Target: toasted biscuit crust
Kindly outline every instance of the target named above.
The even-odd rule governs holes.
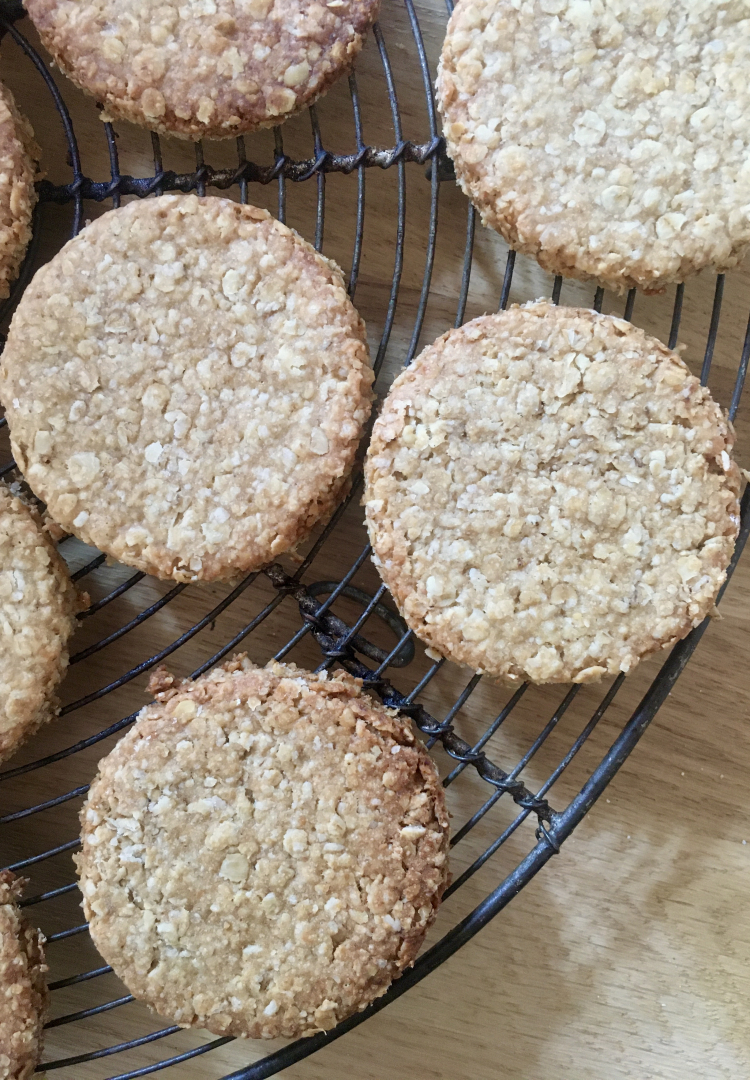
[[[33,130],[27,119],[20,114],[9,89],[0,82],[0,299],[10,294],[10,285],[17,276],[31,236],[32,212],[37,200],[34,184],[40,152],[34,140]]]
[[[447,882],[448,827],[442,787],[431,759],[399,715],[375,704],[349,675],[316,675],[290,665],[273,664],[261,670],[240,656],[194,682],[178,684],[161,670],[152,688],[158,691],[156,703],[143,710],[135,726],[104,760],[82,811],[83,845],[78,861],[85,910],[96,946],[136,996],[181,1025],[207,1027],[211,1032],[260,1038],[291,1037],[328,1029],[381,994],[415,958]]]
[[[376,563],[408,625],[434,649],[458,662],[499,677],[536,682],[586,682],[633,668],[644,655],[678,641],[710,612],[725,575],[739,527],[740,470],[729,457],[735,434],[720,409],[678,356],[631,324],[593,312],[538,302],[474,320],[431,344],[395,381],[374,428],[366,463],[366,516]]]
[[[100,0],[82,5],[76,0],[28,0],[27,9],[45,45],[63,71],[78,86],[104,104],[111,117],[132,121],[153,130],[192,139],[226,138],[280,122],[312,103],[351,67],[364,42],[365,33],[377,15],[380,0],[217,0],[210,4],[181,0]]]
[[[48,970],[44,960],[44,936],[21,916],[17,904],[24,883],[8,871],[0,871],[0,1075],[5,1080],[28,1080],[33,1075],[41,1055],[44,1024],[48,1007],[48,995],[44,973]]]
[[[8,757],[45,722],[54,716],[57,708],[56,689],[68,664],[67,643],[76,625],[75,614],[82,604],[65,565],[35,516],[21,500],[12,496],[4,484],[0,484],[0,762]]]
[[[339,269],[266,212],[221,198],[167,195],[114,210],[95,220],[38,272],[16,310],[0,365],[0,394],[6,404],[14,452],[27,480],[60,525],[124,563],[160,577],[182,581],[228,579],[257,568],[303,540],[318,521],[330,515],[346,485],[370,406],[372,376],[363,324],[347,296]]]
[[[597,281],[619,291],[636,286],[652,293],[708,266],[722,272],[740,263],[750,243],[750,24],[742,0],[660,0],[644,5],[622,0],[581,4],[578,0],[459,0],[451,17],[439,67],[438,96],[448,146],[461,186],[477,207],[485,223],[498,230],[514,249],[534,256],[550,273]]]

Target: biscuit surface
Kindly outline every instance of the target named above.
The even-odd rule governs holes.
[[[63,71],[81,88],[95,97],[113,117],[132,121],[158,131],[195,139],[232,137],[249,130],[277,124],[313,101],[350,68],[362,46],[365,33],[378,14],[379,0],[138,0],[28,0],[27,9],[43,41]]]
[[[97,947],[134,994],[167,1018],[217,1033],[258,1037],[295,1036],[329,1028],[385,991],[391,980],[412,964],[447,883],[448,828],[442,788],[430,758],[398,715],[375,704],[350,676],[327,677],[277,663],[260,670],[240,656],[198,680],[177,685],[165,675],[157,702],[144,710],[132,730],[103,761],[82,813],[83,845],[78,861],[85,910]]]
[[[68,664],[67,643],[76,625],[75,614],[81,604],[63,561],[31,511],[0,484],[0,761],[4,760],[42,724],[54,716],[57,704],[55,690]]]
[[[17,275],[31,237],[32,212],[37,200],[34,184],[40,152],[34,141],[33,132],[29,123],[19,112],[10,91],[0,82],[0,298],[8,297],[10,285]]]
[[[370,405],[372,376],[363,324],[347,296],[339,269],[264,211],[219,198],[164,195],[109,212],[93,222],[37,273],[15,313],[0,367],[0,394],[7,408],[14,454],[28,481],[60,525],[128,565],[175,581],[228,579],[258,567],[303,540],[318,521],[331,513],[346,484]]]
[[[7,870],[0,874],[0,1076],[5,1080],[27,1080],[33,1075],[41,1054],[43,1031],[48,1005],[43,947],[45,939],[37,929],[31,927],[21,915],[17,905],[23,883]]]
[[[469,322],[430,345],[395,381],[374,428],[366,464],[366,516],[376,562],[407,623],[429,645],[451,659],[496,676],[540,682],[585,682],[632,669],[641,657],[684,636],[708,614],[725,576],[738,530],[740,473],[729,455],[735,436],[723,413],[677,355],[630,324],[586,310],[560,308],[539,302]]]
[[[705,267],[728,270],[743,258],[750,243],[750,22],[744,0],[658,0],[644,5],[624,0],[459,0],[450,22],[439,68],[438,94],[448,146],[461,185],[488,224],[499,231],[513,248],[535,256],[549,272],[598,281],[619,291],[634,286],[654,292]]]

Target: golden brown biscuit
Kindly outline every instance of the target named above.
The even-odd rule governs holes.
[[[36,517],[22,501],[12,495],[4,484],[0,484],[0,761],[4,760],[57,711],[56,689],[68,665],[67,643],[76,625],[75,615],[87,598],[78,596],[65,565]]]
[[[10,285],[17,275],[31,237],[32,212],[37,200],[36,190],[34,184],[40,152],[35,142],[31,126],[18,110],[10,91],[0,82],[0,298],[8,297]]]
[[[498,230],[514,249],[534,256],[551,273],[600,282],[619,291],[635,286],[655,292],[707,266],[722,271],[739,264],[750,246],[750,22],[743,2],[706,3],[702,0],[661,0],[645,5],[623,0],[591,3],[586,0],[459,0],[451,17],[439,67],[438,96],[448,147],[461,185],[487,224]]]
[[[46,47],[73,82],[102,103],[113,117],[132,121],[154,130],[193,139],[226,137],[277,124],[314,101],[350,68],[363,45],[365,33],[378,14],[379,0],[185,0],[101,0],[83,5],[77,0],[28,0],[27,9]]]
[[[0,1077],[4,1080],[28,1080],[33,1075],[41,1055],[44,1024],[48,1007],[48,994],[45,976],[47,969],[44,959],[44,936],[21,916],[17,904],[24,883],[8,871],[0,871]]]
[[[77,857],[85,910],[96,946],[135,996],[178,1024],[254,1038],[291,1037],[328,1029],[377,998],[415,958],[447,884],[448,825],[443,792],[433,762],[398,714],[374,703],[350,675],[313,674],[291,665],[272,664],[261,670],[240,655],[196,681],[178,684],[162,670],[154,683],[158,701],[144,709],[135,726],[105,758],[82,811],[82,854]]]
[[[725,577],[738,531],[740,472],[730,457],[735,433],[719,407],[676,354],[628,323],[590,311],[538,302],[474,320],[431,344],[394,382],[374,429],[366,464],[366,516],[377,565],[408,625],[431,647],[451,659],[494,676],[540,683],[585,682],[632,669],[642,657],[683,637],[709,613]]]
[[[257,568],[306,538],[316,523],[330,515],[345,488],[370,406],[372,376],[363,324],[347,296],[340,270],[267,212],[222,198],[168,195],[112,210],[94,221],[35,275],[14,316],[0,365],[0,395],[6,405],[14,454],[28,482],[60,525],[124,563],[160,577],[183,581],[229,579]]]

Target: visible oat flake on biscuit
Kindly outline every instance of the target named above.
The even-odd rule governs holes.
[[[292,665],[274,664],[260,670],[239,656],[196,681],[180,683],[161,671],[152,685],[158,700],[142,712],[135,726],[102,763],[82,812],[82,851],[78,859],[84,907],[96,946],[135,996],[172,1021],[218,1033],[262,1038],[302,1036],[330,1028],[374,999],[415,959],[447,883],[448,826],[443,793],[434,764],[402,718],[372,701],[349,675],[312,674]]]
[[[725,576],[738,531],[740,472],[730,456],[735,434],[722,412],[676,354],[625,321],[539,302],[469,322],[430,345],[395,381],[374,428],[366,464],[366,516],[377,565],[409,626],[435,651],[472,668],[514,681],[585,682],[632,669],[644,655],[677,641],[710,612]]]
[[[76,0],[28,0],[27,9],[46,47],[70,79],[104,105],[111,118],[129,120],[154,130],[189,138],[225,138],[278,123],[315,101],[334,81],[350,69],[378,12],[379,0],[101,0],[83,5]]]
[[[745,0],[652,0],[648,3],[614,0],[459,0],[451,19],[439,67],[438,95],[448,147],[460,182],[487,224],[497,229],[514,249],[533,255],[552,273],[599,281],[619,291],[634,286],[654,292],[707,266],[722,271],[740,263],[750,244],[750,21]]]
[[[161,577],[183,581],[228,579],[257,568],[304,540],[317,522],[329,516],[346,486],[370,404],[372,376],[363,324],[347,296],[339,269],[265,211],[219,198],[167,195],[109,212],[93,222],[35,275],[14,316],[0,367],[0,393],[6,405],[15,456],[27,480],[60,525],[124,563]]]

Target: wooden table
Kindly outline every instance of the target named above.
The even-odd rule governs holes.
[[[483,933],[415,989],[344,1038],[287,1071],[289,1078],[335,1080],[617,1080],[735,1080],[750,1075],[750,1038],[746,1005],[750,991],[750,820],[745,806],[750,758],[748,643],[750,567],[743,563],[696,656],[638,748],[560,854]],[[66,703],[100,688],[164,646],[226,595],[225,587],[188,590],[140,627],[72,669],[63,690]],[[367,170],[364,245],[356,298],[377,349],[392,281],[398,193],[397,170]],[[425,266],[431,188],[420,165],[407,164],[406,177],[406,245],[397,313],[381,381],[385,386],[408,352]],[[420,341],[424,344],[453,324],[468,214],[464,199],[449,181],[441,185],[434,275]],[[384,0],[381,24],[398,91],[403,137],[423,144],[430,138],[423,86],[403,0]],[[8,39],[2,45],[3,74],[35,126],[49,179],[69,182],[62,129],[38,74]],[[143,705],[147,672],[49,727],[11,763],[19,766],[95,733]],[[147,1034],[161,1025],[133,1003],[48,1032],[46,1060],[59,1059]],[[718,398],[727,405],[746,329],[750,275],[746,268],[728,275],[711,383]],[[659,668],[657,659],[632,676],[550,800],[561,808],[597,762]],[[22,808],[87,782],[113,738],[6,786],[8,809]],[[273,595],[261,581],[169,659],[181,675],[203,662]],[[490,757],[507,766],[520,759],[560,700],[559,691],[531,691],[489,746]],[[3,864],[75,838],[78,799],[20,822],[0,853]],[[433,941],[496,886],[534,842],[530,830],[522,830],[445,905]],[[383,147],[395,142],[378,50],[371,38],[357,70],[365,141]],[[354,236],[356,178],[334,175],[328,176],[324,251],[349,270]],[[497,308],[508,249],[497,237],[479,229],[466,317]],[[204,1033],[188,1032],[102,1061],[49,1073],[64,1080],[97,1080],[206,1042]],[[74,118],[86,175],[106,179],[110,165],[101,123],[92,104],[59,77],[58,82]],[[83,625],[74,652],[102,639],[166,593],[166,585],[145,580]],[[586,687],[524,775],[531,786],[541,783],[604,693]],[[680,337],[691,365],[700,368],[715,283],[708,275],[687,284]],[[185,1080],[212,1080],[278,1047],[235,1042],[164,1073]],[[338,579],[363,546],[361,511],[354,503],[308,580]],[[355,147],[349,94],[344,82],[318,106],[323,145],[341,153]],[[259,663],[268,659],[300,623],[294,603],[286,603],[243,645]],[[481,683],[456,719],[457,729],[471,742],[508,697],[508,691]],[[84,934],[50,945],[51,978],[96,968],[100,961]],[[89,1007],[124,993],[112,975],[57,992],[53,1016]],[[119,125],[120,172],[146,176],[153,168],[148,134]],[[512,818],[502,803],[457,849],[454,867],[460,873]],[[82,921],[73,891],[29,910],[49,934]],[[287,186],[287,221],[312,239],[315,183]],[[637,300],[633,320],[667,340],[674,294]],[[442,0],[421,0],[416,6],[433,72],[446,20]],[[487,793],[469,769],[449,791],[456,827],[473,812]],[[467,674],[450,668],[431,684],[423,700],[442,717],[467,681]],[[552,281],[533,264],[519,258],[510,301],[550,294]],[[32,867],[30,894],[72,881],[69,852]],[[41,260],[61,245],[70,227],[70,208],[44,207]],[[284,151],[298,159],[311,154],[310,121],[304,116],[284,126]],[[196,166],[191,145],[164,140],[164,167],[190,171]],[[95,598],[129,575],[122,569],[102,567],[84,580]],[[271,134],[246,139],[251,160],[272,162]],[[233,144],[211,144],[205,157],[212,166],[237,162]],[[592,304],[593,288],[566,282],[561,302]],[[250,185],[250,201],[277,210],[277,188]],[[747,407],[738,419],[739,460],[749,465]],[[430,663],[421,655],[396,683],[410,687]],[[314,666],[320,655],[308,637],[292,658]],[[64,549],[76,569],[92,554],[69,540]],[[366,566],[356,580],[363,589],[376,587],[375,572]],[[624,299],[606,295],[603,310],[622,312]],[[91,203],[84,208],[90,217],[107,208]]]

